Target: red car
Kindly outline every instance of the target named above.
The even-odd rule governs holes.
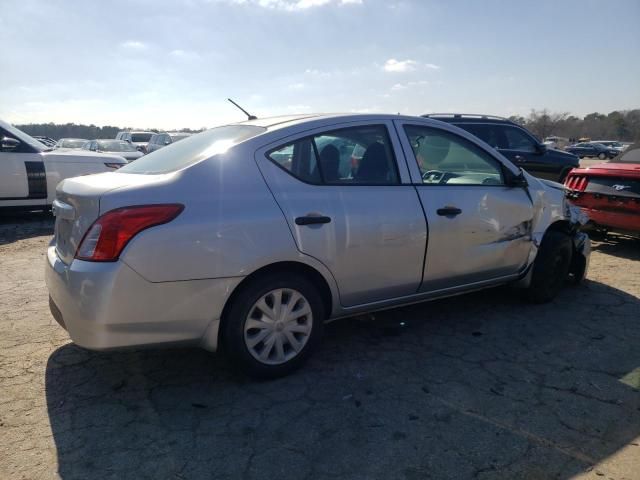
[[[640,234],[640,143],[630,147],[619,156],[608,162],[598,164],[588,168],[573,169],[568,175],[565,181],[565,186],[569,189],[568,196],[574,204],[582,208],[590,219],[590,226],[598,229]]]

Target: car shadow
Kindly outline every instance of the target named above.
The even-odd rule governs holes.
[[[6,245],[17,241],[44,235],[53,235],[55,219],[49,212],[29,212],[17,214],[0,213],[0,245]]]
[[[640,238],[625,235],[608,233],[605,237],[594,238],[592,242],[592,249],[595,251],[622,258],[632,260],[640,260]]]
[[[334,478],[571,478],[633,443],[640,434],[640,399],[637,370],[640,365],[639,299],[603,284],[587,280],[583,286],[566,289],[555,302],[545,305],[522,305],[512,290],[499,289],[338,321],[327,325],[323,345],[302,370],[286,378],[267,382],[254,381],[233,373],[225,358],[194,349],[141,350],[107,353],[89,352],[69,343],[50,355],[46,369],[47,407],[58,456],[59,476],[64,479],[105,478],[263,478],[267,479]]]

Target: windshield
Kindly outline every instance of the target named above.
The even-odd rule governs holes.
[[[118,140],[101,140],[97,142],[99,151],[118,152],[132,152],[137,150],[134,146],[127,142]]]
[[[149,142],[150,139],[153,134],[154,133],[133,133],[131,136],[131,141],[134,142]]]
[[[17,139],[27,144],[35,149],[40,152],[52,150],[52,148],[48,147],[32,137],[20,130],[5,122],[0,122],[0,126]]]
[[[82,146],[88,141],[85,139],[65,139],[61,141],[60,147],[63,148],[82,148]]]
[[[610,160],[611,163],[636,163],[640,164],[640,143],[637,143],[627,148],[625,152],[614,159]]]
[[[199,161],[217,154],[223,153],[229,148],[243,141],[256,136],[266,131],[266,128],[248,125],[230,125],[211,129],[150,153],[118,170],[117,173],[159,174],[175,171],[191,165]]]
[[[191,135],[187,134],[170,134],[170,135],[172,142],[176,142],[180,140],[182,140],[189,137]]]

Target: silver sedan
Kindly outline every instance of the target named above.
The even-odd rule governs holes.
[[[188,343],[213,351],[222,343],[236,365],[253,376],[278,377],[299,366],[319,343],[324,322],[342,317],[507,284],[518,286],[530,302],[552,301],[568,278],[578,283],[586,274],[591,242],[577,227],[586,220],[566,201],[562,185],[536,179],[517,168],[497,151],[462,129],[431,119],[390,115],[306,115],[255,120],[215,128],[156,151],[114,172],[64,180],[57,188],[55,237],[47,251],[46,277],[52,313],[79,346],[97,350],[144,345]]]
[[[105,139],[107,140],[92,140],[85,143],[82,147],[83,149],[101,153],[113,154],[121,156],[130,162],[136,160],[144,155],[143,153],[130,143],[125,141],[119,140]]]

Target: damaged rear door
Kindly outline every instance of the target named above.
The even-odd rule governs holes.
[[[419,290],[424,292],[468,285],[518,274],[526,267],[531,247],[532,203],[524,187],[507,187],[505,180],[505,167],[493,156],[470,140],[443,128],[396,121],[396,126],[403,143],[413,180],[425,213],[428,225],[428,240],[422,284]]]

